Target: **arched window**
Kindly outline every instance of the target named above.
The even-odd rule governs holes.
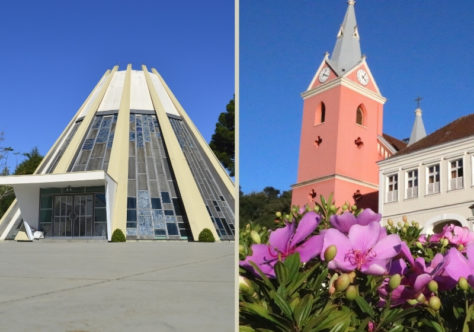
[[[318,107],[315,113],[314,125],[317,125],[325,122],[325,104],[322,102],[321,102]]]
[[[356,123],[360,125],[364,125],[365,123],[364,115],[364,111],[362,105],[359,105],[357,109],[356,116]]]
[[[456,226],[458,226],[462,227],[462,225],[459,221],[455,220],[443,220],[440,222],[436,223],[433,227],[433,233],[441,233],[445,225],[446,226],[452,224]]]

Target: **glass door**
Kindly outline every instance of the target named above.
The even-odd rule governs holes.
[[[53,236],[64,237],[88,237],[93,236],[94,232],[93,227],[93,195],[62,195],[54,197],[53,232]]]

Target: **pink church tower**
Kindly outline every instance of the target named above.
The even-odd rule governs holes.
[[[297,183],[292,186],[292,204],[301,206],[312,203],[316,198],[315,194],[327,197],[333,192],[337,207],[347,202],[353,204],[355,200],[377,209],[378,176],[378,167],[376,162],[389,156],[396,151],[382,134],[383,114],[383,106],[386,100],[381,94],[364,56],[361,53],[359,36],[354,7],[355,1],[350,1],[343,22],[337,34],[337,39],[332,55],[326,54],[307,89],[302,95],[304,102],[299,157]],[[359,199],[372,197],[373,202]]]

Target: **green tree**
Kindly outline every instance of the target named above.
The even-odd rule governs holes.
[[[14,174],[19,175],[33,174],[36,169],[42,160],[43,156],[41,156],[37,148],[35,147],[28,153],[23,154],[27,159],[20,163],[16,168]],[[0,186],[0,219],[11,204],[15,198],[14,192],[12,186]],[[6,167],[4,167],[1,175],[9,175],[9,169]]]
[[[234,98],[226,105],[226,112],[222,112],[219,116],[218,122],[216,124],[215,132],[211,139],[210,146],[220,161],[229,171],[231,176],[235,176],[235,103]]]
[[[281,192],[273,187],[266,187],[260,192],[253,192],[245,195],[241,190],[240,193],[240,220],[239,218],[240,227],[243,227],[250,222],[254,222],[273,229],[277,225],[274,223],[275,217],[275,212],[279,211],[284,214],[289,213],[291,206],[291,191],[285,191]]]

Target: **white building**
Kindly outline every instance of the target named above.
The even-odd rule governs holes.
[[[474,114],[470,114],[454,121],[444,127],[425,137],[410,143],[407,147],[388,159],[378,162],[380,183],[379,190],[379,211],[383,216],[383,221],[390,219],[396,221],[401,219],[405,215],[411,220],[418,221],[426,233],[439,232],[446,223],[453,223],[474,229]],[[421,121],[421,110],[417,110],[417,122]]]

